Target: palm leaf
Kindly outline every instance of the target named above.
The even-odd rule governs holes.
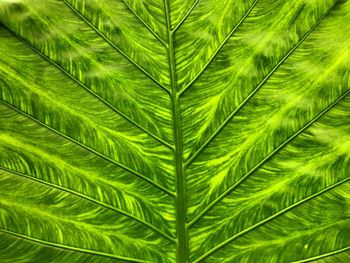
[[[101,1],[69,0],[2,0],[0,7],[0,262],[277,262],[350,262],[350,29],[350,0],[277,0],[191,0],[105,0]]]

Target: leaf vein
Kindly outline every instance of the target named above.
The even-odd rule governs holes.
[[[128,261],[132,262],[145,263],[150,263],[150,261],[145,261],[143,260],[126,257],[116,255],[108,253],[97,251],[86,249],[71,246],[52,242],[39,239],[26,235],[0,228],[0,232],[17,237],[18,238],[24,239],[47,246],[55,247],[57,248],[74,251],[88,254],[106,257]]]
[[[239,180],[234,184],[226,190],[219,196],[215,199],[205,208],[194,218],[188,223],[187,228],[189,228],[196,222],[201,218],[212,208],[219,202],[223,199],[231,192],[242,183],[272,157],[294,139],[308,128],[320,118],[330,110],[339,102],[350,93],[350,89],[347,91],[331,104],[325,109],[321,112],[308,123],[300,129],[285,141],[281,145],[276,148],[268,155],[256,165],[249,171]]]
[[[340,185],[349,181],[350,177],[348,177],[318,192],[291,205],[283,209],[269,217],[255,224],[254,225],[243,230],[216,246],[204,254],[200,257],[193,261],[193,263],[195,263],[199,262],[203,260],[221,248],[225,246],[234,240],[243,235],[265,224],[282,215],[296,207],[331,190],[336,187]]]
[[[174,146],[170,144],[161,138],[147,130],[139,124],[134,121],[129,117],[120,111],[112,105],[107,101],[97,94],[90,89],[83,83],[77,79],[58,64],[33,46],[27,41],[16,33],[11,30],[4,25],[2,25],[7,31],[22,42],[29,48],[34,52],[45,60],[50,63],[56,67],[63,73],[68,77],[71,79],[85,90],[104,104],[119,115],[130,123],[134,125],[141,130],[165,146],[172,150],[174,149]]]
[[[331,9],[329,9],[311,28],[294,46],[276,65],[266,76],[250,94],[239,104],[221,124],[207,140],[200,147],[197,151],[190,156],[186,162],[185,167],[189,166],[198,156],[210,143],[230,121],[238,112],[260,89],[268,80],[274,73],[288,58],[304,41],[317,27],[320,23],[329,13]]]
[[[122,1],[126,7],[130,10],[133,15],[138,18],[138,19],[152,34],[166,47],[168,47],[166,43],[159,37],[161,36],[157,36],[159,35],[155,33],[151,27],[147,25],[147,23],[143,21],[143,20],[132,8],[125,0],[122,0]],[[63,0],[65,1],[67,0]]]
[[[199,0],[196,0],[193,4],[188,11],[180,21],[172,30],[174,32],[180,27],[191,13],[196,6],[199,2]]]
[[[66,1],[68,0],[63,0],[64,3],[81,19],[87,24],[97,33],[113,48],[126,58],[127,60],[135,66],[142,72],[150,79],[154,82],[162,89],[168,94],[170,94],[168,89],[165,87],[157,80],[146,70],[141,66],[139,65],[134,61],[124,52],[118,47],[103,33],[89,21],[77,10],[70,4]]]
[[[140,223],[156,232],[170,241],[174,243],[175,242],[174,238],[167,234],[162,231],[160,231],[158,227],[156,227],[149,223],[123,210],[114,206],[108,204],[104,202],[91,197],[76,191],[69,188],[51,183],[46,181],[26,174],[21,172],[10,169],[6,167],[0,166],[0,170],[3,170],[8,172],[25,178],[45,185],[71,194],[79,197],[86,200],[101,206],[105,208],[123,215]]]
[[[254,8],[258,0],[255,0],[238,23],[227,36],[224,40],[218,47],[214,52],[207,62],[204,66],[188,84],[183,88],[179,91],[179,96],[180,96],[191,87],[194,82],[199,78],[209,65],[214,59],[219,52],[231,37],[241,25],[249,15]]]
[[[163,0],[167,25],[167,31],[169,48],[167,50],[169,65],[169,74],[171,81],[171,97],[173,121],[174,141],[175,148],[174,155],[174,159],[176,186],[176,198],[175,202],[176,220],[177,245],[177,249],[176,253],[178,262],[187,262],[188,254],[187,250],[188,250],[186,227],[186,214],[185,194],[186,196],[185,187],[185,179],[183,165],[183,148],[182,141],[181,120],[181,116],[179,106],[179,100],[176,83],[177,83],[176,76],[174,38],[173,31],[171,31],[170,5],[168,0]]]
[[[117,162],[117,161],[106,156],[92,148],[82,143],[63,133],[48,125],[44,123],[32,116],[16,107],[6,101],[2,99],[0,99],[1,102],[10,108],[23,115],[42,126],[50,130],[60,136],[66,139],[92,153],[109,162],[142,179],[166,193],[174,197],[175,195],[174,193],[157,183],[153,181],[145,176],[134,170],[121,163]]]
[[[326,253],[316,256],[308,258],[301,260],[291,262],[293,263],[300,263],[311,262],[320,259],[335,255],[350,250],[350,246],[347,246],[347,247]]]

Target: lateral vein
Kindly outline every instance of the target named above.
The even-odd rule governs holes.
[[[85,90],[104,104],[123,118],[141,130],[160,143],[172,150],[174,149],[174,146],[170,144],[161,138],[147,130],[139,124],[134,121],[129,117],[116,108],[107,101],[87,87],[86,85],[77,79],[58,64],[33,46],[27,41],[16,33],[14,32],[4,25],[2,25],[7,31],[22,42],[29,48],[34,52],[45,60],[50,63],[56,67],[63,73],[68,77],[71,79]]]
[[[183,88],[179,91],[179,96],[180,96],[191,87],[194,82],[199,78],[209,65],[214,59],[219,52],[231,37],[237,30],[245,20],[254,8],[258,0],[255,0],[247,11],[238,23],[226,37],[224,40],[218,47],[212,55],[204,66],[188,84]]]
[[[203,260],[209,256],[216,251],[220,249],[239,237],[265,224],[282,215],[296,207],[308,201],[321,195],[350,180],[350,176],[314,194],[295,203],[283,209],[269,217],[255,224],[254,225],[243,230],[216,246],[204,254],[200,257],[193,261],[193,263],[197,263]]]
[[[274,73],[288,58],[304,41],[317,27],[320,23],[328,14],[330,11],[329,9],[311,28],[294,46],[276,65],[266,76],[250,94],[239,104],[221,124],[207,140],[200,147],[193,155],[189,157],[185,164],[186,167],[190,165],[198,156],[209,144],[220,132],[230,121],[238,112],[260,89],[268,80]]]
[[[113,159],[110,158],[90,147],[80,142],[65,134],[46,124],[28,114],[4,100],[0,99],[1,102],[10,108],[23,115],[42,126],[50,130],[60,136],[68,140],[86,150],[115,165],[136,176],[144,180],[166,193],[174,197],[175,197],[175,194],[169,190],[157,183],[136,171],[130,168],[123,164],[118,162]]]
[[[188,11],[180,21],[172,30],[174,32],[180,27],[191,13],[196,6],[199,2],[199,0],[196,0]]]
[[[350,93],[350,89],[347,91],[331,104],[325,109],[321,112],[308,123],[300,129],[280,145],[276,148],[268,155],[256,165],[249,171],[239,180],[220,195],[215,199],[205,208],[194,218],[187,224],[187,228],[189,228],[201,218],[212,208],[219,202],[223,199],[231,192],[242,183],[272,157],[289,143],[294,140],[294,139],[308,128],[320,118],[330,110],[338,103]]]
[[[61,249],[74,251],[88,254],[106,257],[128,261],[132,262],[143,263],[152,263],[149,261],[145,261],[143,260],[126,257],[116,255],[108,253],[97,251],[86,249],[71,246],[52,242],[39,239],[26,235],[0,228],[0,232],[17,237],[18,238],[24,239],[47,246],[55,247]]]
[[[142,72],[150,79],[154,82],[168,94],[170,94],[168,89],[165,87],[157,80],[146,70],[141,66],[139,65],[134,61],[124,52],[118,47],[97,28],[89,21],[78,11],[69,3],[68,4],[67,0],[63,0],[64,3],[79,17],[87,24],[97,33],[113,48],[126,58],[127,60],[135,66]]]
[[[6,167],[0,166],[0,170],[3,170],[8,172],[25,178],[45,185],[71,194],[79,197],[86,200],[101,206],[105,208],[123,215],[128,217],[140,223],[156,232],[170,241],[174,243],[176,243],[175,242],[174,238],[160,230],[156,227],[149,223],[123,210],[114,206],[108,204],[104,202],[91,197],[66,187],[54,184],[46,181],[26,174],[15,170],[10,169]]]
[[[132,8],[125,0],[122,0],[122,1],[126,7],[130,10],[133,15],[138,18],[138,19],[150,32],[152,34],[156,37],[158,41],[160,41],[166,48],[167,46],[167,45],[161,37],[153,31],[153,29],[145,22],[143,20]],[[63,0],[65,1],[67,0]]]
[[[350,246],[348,246],[337,250],[326,253],[312,257],[296,261],[290,262],[293,263],[300,263],[311,262],[320,259],[328,257],[345,252],[349,250],[350,250]]]

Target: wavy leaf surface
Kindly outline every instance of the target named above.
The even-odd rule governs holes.
[[[1,0],[0,5],[0,262],[176,262],[180,263],[217,262],[320,262],[350,262],[350,1],[346,0],[155,0],[45,0]]]

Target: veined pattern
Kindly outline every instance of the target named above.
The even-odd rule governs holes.
[[[217,263],[350,262],[350,0],[112,0],[1,0],[0,5],[0,262],[16,263],[21,262],[139,262]]]

